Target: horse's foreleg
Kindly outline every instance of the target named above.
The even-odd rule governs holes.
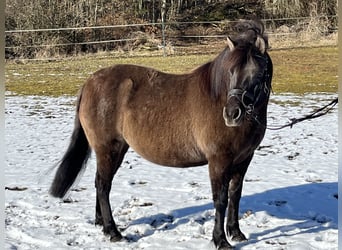
[[[227,207],[228,201],[228,183],[229,176],[227,170],[226,171],[227,166],[227,162],[225,161],[209,160],[209,171],[211,183],[213,198],[214,205],[215,209],[215,223],[213,233],[213,241],[216,247],[221,250],[232,249],[232,246],[228,243],[225,232],[224,227],[225,212]]]
[[[246,172],[249,164],[253,156],[252,155],[246,159],[246,160],[239,164],[234,166],[235,171],[231,178],[229,185],[228,193],[229,197],[228,214],[227,223],[226,228],[227,226],[227,232],[231,239],[239,242],[246,241],[247,239],[240,229],[238,219],[239,209],[239,205],[242,191],[243,181]]]

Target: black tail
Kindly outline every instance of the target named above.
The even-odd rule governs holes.
[[[84,167],[90,155],[91,151],[90,147],[79,119],[79,107],[81,99],[82,91],[78,98],[74,129],[72,134],[71,141],[67,150],[59,165],[50,189],[50,194],[55,197],[63,197],[72,185],[81,171]]]

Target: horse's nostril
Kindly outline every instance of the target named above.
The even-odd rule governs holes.
[[[238,109],[235,109],[233,115],[232,116],[233,120],[238,120],[241,116],[242,112],[240,108],[236,108]]]

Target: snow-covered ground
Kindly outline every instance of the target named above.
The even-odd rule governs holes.
[[[75,98],[67,97],[54,98],[46,97],[30,97],[11,96],[7,92],[6,101],[6,143],[5,196],[5,249],[12,249],[190,249],[215,249],[210,242],[214,220],[214,215],[207,166],[185,169],[179,169],[156,166],[146,161],[130,150],[114,180],[111,196],[114,218],[129,241],[112,243],[102,234],[101,227],[94,226],[95,204],[95,159],[92,157],[82,178],[64,201],[50,197],[47,192],[53,176],[52,167],[62,156],[68,144],[73,126]],[[241,228],[248,238],[248,242],[235,244],[237,249],[337,249],[338,242],[337,213],[338,172],[337,161],[338,136],[337,108],[332,113],[312,121],[307,121],[279,131],[268,131],[250,166],[245,179],[240,209],[241,218],[240,222]],[[287,123],[288,118],[299,117],[327,103],[337,95],[319,93],[301,96],[291,95],[272,95],[269,107],[269,126]]]

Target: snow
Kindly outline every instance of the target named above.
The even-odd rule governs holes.
[[[61,97],[11,96],[11,92],[6,94],[5,120],[6,124],[5,213],[5,249],[214,249],[211,238],[214,221],[214,215],[207,166],[184,169],[162,167],[149,163],[131,150],[127,153],[121,168],[114,179],[111,195],[111,201],[114,218],[128,240],[112,244],[103,234],[101,227],[94,226],[95,208],[95,193],[94,180],[96,163],[94,157],[90,159],[86,170],[76,186],[69,193],[67,198],[63,200],[50,197],[47,192],[53,176],[53,167],[62,156],[67,147],[73,126],[75,97]],[[338,243],[337,208],[338,178],[337,155],[338,142],[337,131],[337,109],[323,117],[298,124],[293,127],[277,131],[268,130],[262,143],[255,155],[246,175],[240,207],[240,227],[250,240],[243,243],[232,243],[238,249],[337,249]],[[323,93],[300,95],[289,94],[272,95],[269,107],[268,121],[270,126],[282,125],[292,117],[299,117],[327,103],[338,95]]]

